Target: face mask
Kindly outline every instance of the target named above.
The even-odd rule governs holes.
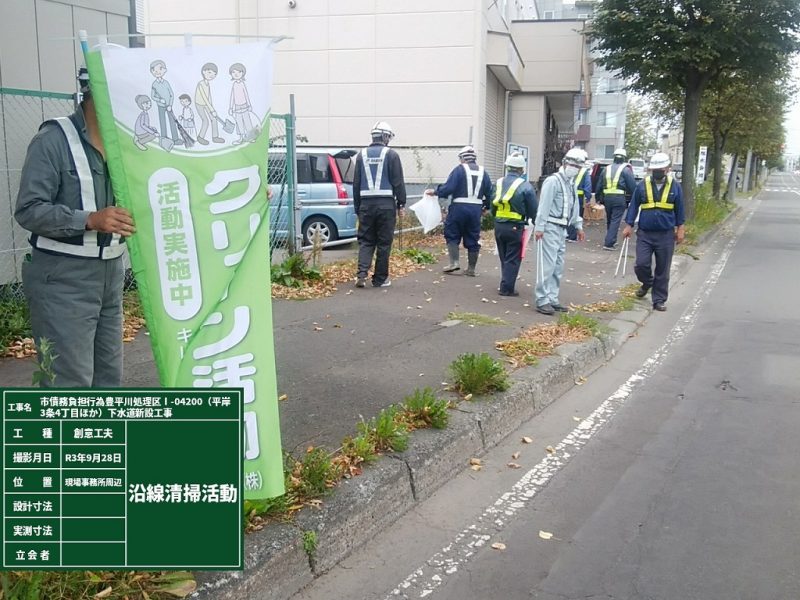
[[[666,171],[664,170],[653,170],[652,172],[652,176],[655,181],[662,181],[665,179],[666,175]]]
[[[579,168],[575,166],[570,165],[566,165],[564,171],[565,175],[570,179],[574,179],[577,175],[579,171]]]

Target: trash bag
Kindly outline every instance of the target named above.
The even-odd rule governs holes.
[[[423,227],[424,233],[427,233],[437,227],[442,221],[442,215],[440,206],[436,197],[432,195],[424,194],[421,200],[410,207]]]

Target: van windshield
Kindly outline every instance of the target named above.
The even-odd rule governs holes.
[[[635,159],[630,159],[630,164],[635,167],[644,167],[645,164],[643,160]]]

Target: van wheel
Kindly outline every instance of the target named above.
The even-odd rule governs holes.
[[[322,216],[312,216],[303,225],[303,237],[305,245],[313,245],[315,237],[318,237],[319,241],[324,244],[338,239],[338,231],[333,221],[326,217]]]

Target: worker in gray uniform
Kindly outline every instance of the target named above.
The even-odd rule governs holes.
[[[45,338],[52,343],[54,378],[41,381],[43,387],[120,387],[122,374],[122,310],[124,237],[134,234],[134,224],[129,211],[115,205],[86,68],[81,68],[78,77],[83,100],[73,115],[44,122],[30,143],[22,171],[14,218],[29,232],[32,249],[22,265],[24,291],[29,304],[32,328],[37,349]]]

